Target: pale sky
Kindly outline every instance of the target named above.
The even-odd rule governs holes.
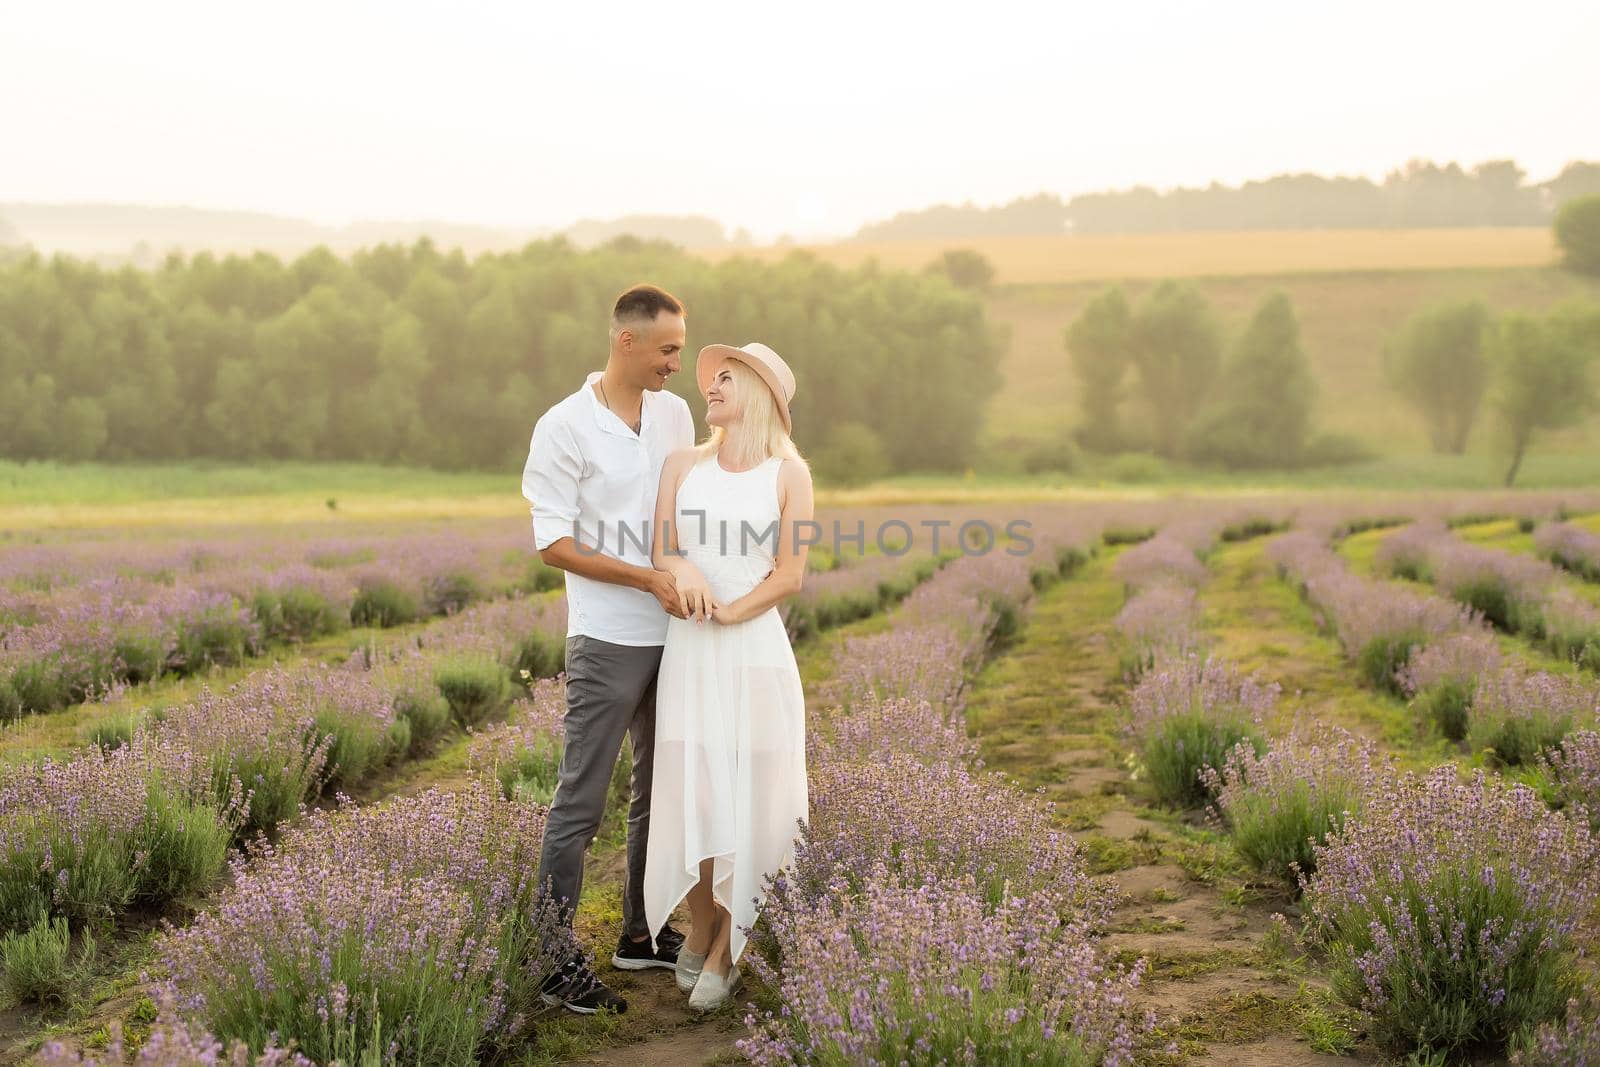
[[[1511,156],[1542,181],[1572,158],[1600,159],[1599,5],[1592,2],[1133,2],[833,3],[599,3],[219,2],[0,0],[0,201],[96,201],[261,210],[329,223],[420,218],[540,227],[639,212],[708,214],[762,236],[842,234],[895,212],[941,202],[997,203],[1030,193],[1239,181],[1291,170],[1378,177],[1412,156],[1470,163]]]

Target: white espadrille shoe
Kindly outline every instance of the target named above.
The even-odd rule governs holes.
[[[731,967],[727,975],[719,976],[708,970],[703,970],[695,984],[689,998],[689,1008],[699,1012],[709,1012],[721,1007],[742,984],[740,973],[737,967]]]
[[[676,982],[679,988],[686,993],[692,992],[702,972],[707,954],[694,954],[685,947],[680,947],[674,969]]]

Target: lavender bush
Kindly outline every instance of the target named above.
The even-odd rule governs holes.
[[[884,700],[865,696],[852,702],[847,714],[839,714],[810,732],[808,758],[814,763],[874,763],[896,755],[907,755],[929,763],[942,762],[980,767],[976,744],[968,735],[962,718],[944,713],[927,700],[902,697]]]
[[[509,722],[495,725],[475,736],[469,746],[467,760],[469,770],[481,777],[496,783],[503,797],[548,805],[554,797],[564,745],[564,721],[566,702],[564,679],[538,680],[529,696],[518,700],[512,707]]]
[[[1600,535],[1569,522],[1553,522],[1541,525],[1535,533],[1534,542],[1537,551],[1556,565],[1592,582],[1600,582]]]
[[[1165,582],[1193,587],[1204,583],[1208,572],[1197,554],[1198,545],[1193,540],[1177,535],[1170,527],[1160,533],[1122,553],[1112,569],[1131,593]]]
[[[874,554],[818,574],[808,574],[801,592],[780,605],[791,640],[803,640],[823,631],[871,616],[900,602],[936,572],[951,557],[901,556]]]
[[[1197,808],[1211,799],[1202,771],[1208,767],[1221,767],[1241,742],[1254,749],[1261,746],[1260,723],[1276,704],[1281,687],[1241,675],[1236,668],[1222,660],[1191,655],[1180,660],[1162,661],[1145,674],[1129,696],[1129,735],[1137,747],[1143,771],[1164,803]]]
[[[1449,634],[1480,628],[1480,622],[1468,608],[1354,575],[1318,536],[1301,530],[1277,538],[1267,549],[1281,575],[1293,581],[1304,599],[1320,612],[1324,624],[1335,633],[1344,649],[1373,688],[1405,696],[1402,674],[1413,654]]]
[[[1315,872],[1315,848],[1361,811],[1366,799],[1391,782],[1396,773],[1392,758],[1382,758],[1373,742],[1336,727],[1302,730],[1272,741],[1261,753],[1248,743],[1236,746],[1220,769],[1207,766],[1201,774],[1215,798],[1215,809],[1230,832],[1240,854],[1259,871],[1298,887],[1301,878]]]
[[[1108,968],[1080,925],[1060,919],[1066,903],[1045,892],[1006,897],[990,910],[969,877],[909,883],[878,870],[857,891],[839,887],[805,905],[770,910],[768,921],[785,963],[781,975],[752,954],[752,969],[778,992],[783,1011],[746,1018],[751,1034],[738,1049],[755,1064],[897,1065],[907,1063],[1106,1065],[1117,1067],[1131,1063],[1134,1043],[1154,1022],[1134,1016],[1131,1004],[1143,967],[1125,972]]]
[[[1542,616],[1545,644],[1556,656],[1571,661],[1592,672],[1600,673],[1600,609],[1568,589],[1558,589],[1543,603]]]
[[[1305,580],[1307,598],[1329,617],[1342,646],[1374,689],[1400,694],[1400,674],[1414,653],[1446,635],[1477,627],[1477,619],[1468,608],[1353,575],[1347,571],[1326,570]]]
[[[542,981],[573,951],[552,908],[542,902],[535,879],[544,820],[543,808],[503,800],[484,787],[451,794],[434,790],[373,809],[310,814],[278,844],[234,864],[234,883],[188,927],[168,931],[158,949],[181,1006],[222,1040],[263,1048],[271,1041],[291,1041],[314,1062],[378,1060],[403,1064],[473,1064],[524,1033]]]
[[[1541,752],[1557,746],[1575,725],[1592,726],[1600,709],[1600,687],[1577,678],[1508,667],[1480,678],[1473,700],[1467,739],[1473,750],[1487,753],[1496,765],[1512,767],[1532,764]]]
[[[1165,582],[1159,582],[1140,590],[1129,598],[1114,620],[1127,642],[1118,664],[1124,678],[1134,682],[1160,659],[1178,659],[1196,652],[1200,646],[1199,610],[1196,592],[1188,587]]]
[[[1511,1058],[1512,1067],[1600,1067],[1600,1013],[1592,999],[1585,1001],[1573,997],[1566,1006],[1565,1018],[1559,1024],[1554,1021],[1541,1024],[1519,1050]]]
[[[1500,668],[1502,657],[1498,645],[1489,633],[1474,630],[1444,636],[1413,655],[1398,676],[1401,687],[1419,713],[1433,722],[1447,739],[1458,741],[1465,738],[1471,709],[1480,678],[1496,673]]]
[[[235,1041],[227,1047],[213,1035],[204,1032],[183,1020],[176,1008],[176,999],[169,990],[156,993],[157,1019],[135,1055],[130,1060],[120,1021],[112,1021],[108,1026],[110,1039],[103,1053],[99,1055],[74,1051],[62,1042],[47,1043],[34,1060],[35,1067],[123,1067],[131,1063],[131,1067],[302,1067],[316,1067],[312,1062],[292,1051],[270,1044],[259,1054],[254,1054],[243,1042]]]
[[[58,916],[79,925],[115,917],[136,901],[158,906],[181,894],[207,887],[222,872],[230,838],[243,816],[246,802],[237,781],[221,797],[215,794],[208,766],[188,751],[148,736],[141,736],[133,743],[110,752],[91,749],[68,761],[48,760],[0,769],[0,930],[25,929],[45,917]]]
[[[1481,772],[1463,782],[1452,764],[1421,775],[1408,775],[1369,799],[1365,811],[1316,849],[1316,872],[1304,886],[1309,928],[1330,946],[1334,988],[1342,998],[1372,1015],[1374,1036],[1386,1045],[1444,1053],[1479,1044],[1503,1048],[1515,1034],[1559,1015],[1570,993],[1576,929],[1591,913],[1599,887],[1588,825],[1547,809],[1531,789],[1505,785]]]
[[[1559,581],[1558,573],[1548,564],[1528,556],[1485,548],[1450,537],[1437,547],[1434,565],[1434,584],[1447,595],[1471,607],[1500,629],[1525,634],[1536,639],[1543,637],[1543,605]]]
[[[1442,544],[1452,537],[1444,523],[1436,520],[1421,520],[1406,526],[1386,536],[1378,546],[1374,556],[1374,562],[1379,571],[1410,580],[1427,583],[1433,581],[1433,561]]]
[[[824,761],[811,769],[812,815],[799,848],[791,891],[807,894],[825,893],[837,881],[862,892],[876,870],[885,870],[905,884],[948,881],[967,876],[985,906],[996,907],[1005,895],[1048,891],[1065,903],[1086,929],[1098,926],[1108,917],[1112,903],[1110,889],[1089,875],[1082,853],[1070,836],[1053,826],[1052,806],[1020,792],[1001,779],[948,762],[928,764],[906,754],[893,754],[865,763]]]
[[[1600,733],[1590,727],[1575,731],[1564,738],[1559,746],[1543,749],[1537,754],[1538,765],[1548,785],[1551,800],[1557,805],[1568,809],[1575,818],[1586,818],[1593,830],[1600,831]]]

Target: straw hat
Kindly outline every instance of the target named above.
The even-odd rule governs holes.
[[[773,394],[786,432],[793,434],[789,405],[795,395],[796,383],[794,374],[782,358],[766,344],[752,342],[740,347],[721,345],[710,345],[702,349],[697,357],[696,370],[697,382],[702,395],[706,393],[723,363],[729,359],[738,360],[753,369],[765,382]]]

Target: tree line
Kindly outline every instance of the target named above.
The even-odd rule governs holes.
[[[1361,458],[1361,450],[1346,439],[1315,433],[1314,410],[1317,388],[1290,298],[1280,290],[1266,294],[1245,329],[1229,342],[1206,298],[1192,285],[1167,280],[1134,306],[1118,286],[1096,296],[1066,330],[1064,339],[1079,386],[1080,419],[1074,435],[1081,446],[1104,453],[1148,449],[1166,458],[1220,465],[1229,469],[1290,468]],[[1600,305],[1580,300],[1542,315],[1515,313],[1496,316],[1480,300],[1434,306],[1416,313],[1390,342],[1384,358],[1390,384],[1416,409],[1437,452],[1462,454],[1486,406],[1496,418],[1497,443],[1506,459],[1504,483],[1512,486],[1530,448],[1541,433],[1578,424],[1600,406],[1591,367],[1600,355]],[[1131,401],[1140,404],[1138,425],[1125,417]]]
[[[1002,206],[938,205],[865,226],[856,235],[860,241],[923,238],[952,239],[984,236],[1324,228],[1401,228],[1544,225],[1568,199],[1600,193],[1600,163],[1572,162],[1547,183],[1530,184],[1514,161],[1484,162],[1472,168],[1415,160],[1388,174],[1381,183],[1365,178],[1326,177],[1313,174],[1284,174],[1234,187],[1213,183],[1205,188],[1180,188],[1165,192],[1146,187],[1077,195],[1066,201],[1051,192],[1020,198]]]
[[[379,245],[342,259],[322,247],[288,262],[270,255],[169,257],[157,270],[106,269],[73,258],[17,254],[0,264],[0,456],[62,460],[295,459],[404,463],[450,469],[507,469],[521,463],[536,417],[605,363],[608,314],[618,292],[643,279],[668,287],[687,304],[691,352],[706,343],[765,340],[794,365],[800,382],[795,408],[797,442],[829,473],[867,464],[886,471],[961,469],[972,460],[985,401],[997,389],[1003,340],[986,319],[981,300],[940,275],[835,268],[799,252],[771,265],[736,259],[712,265],[667,245],[625,238],[586,252],[560,239],[532,243],[516,252],[472,257],[431,244]],[[671,387],[688,397],[694,390],[691,356]]]

